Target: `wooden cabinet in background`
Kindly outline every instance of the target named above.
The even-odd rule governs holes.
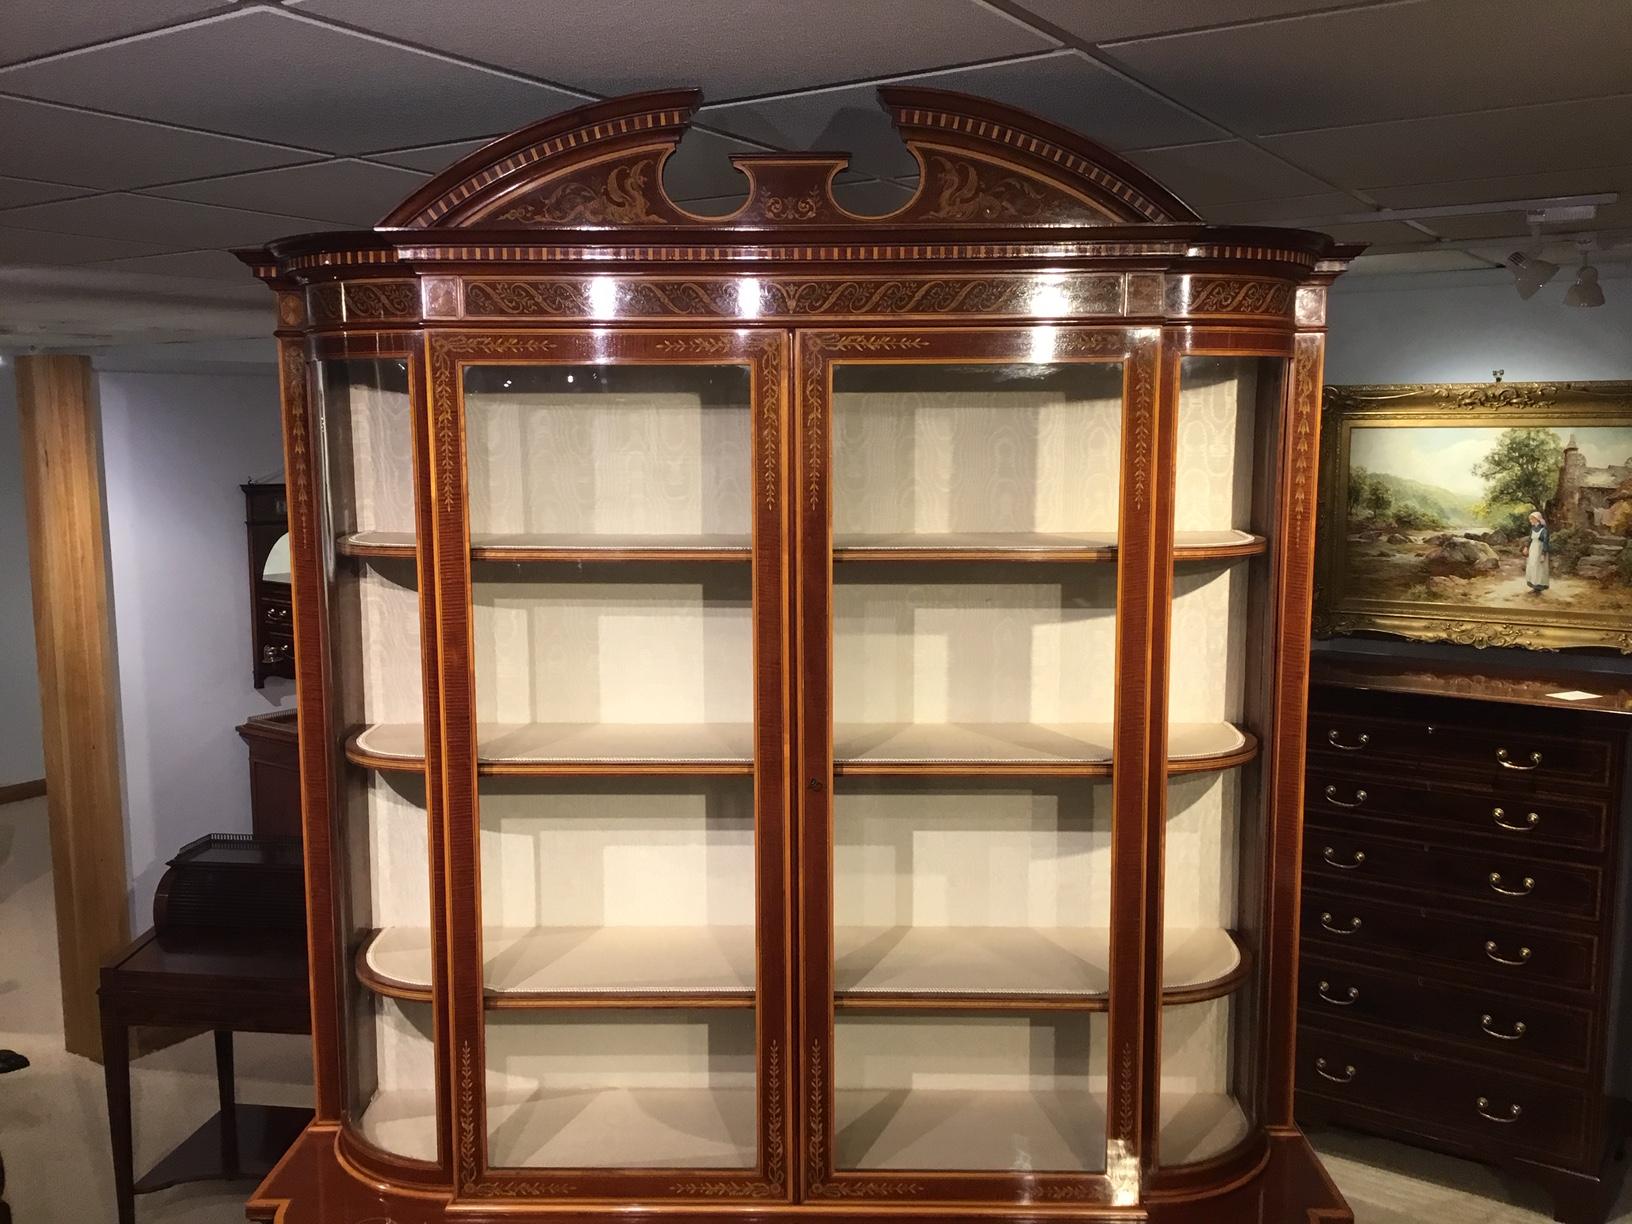
[[[1628,837],[1623,827],[1632,693],[1602,687],[1603,677],[1531,677],[1450,667],[1431,673],[1397,665],[1317,661],[1310,701],[1297,1078],[1299,1119],[1336,1122],[1520,1171],[1545,1185],[1567,1224],[1602,1224],[1623,1176],[1626,990],[1621,971],[1626,931]],[[1573,705],[1547,693],[1589,689],[1600,695]]]
[[[240,486],[245,496],[248,548],[253,686],[261,689],[269,677],[294,678],[294,650],[286,490],[284,483],[251,483]]]
[[[284,710],[251,717],[235,729],[247,747],[249,761],[252,833],[261,837],[301,837],[301,823],[298,724],[296,710]]]

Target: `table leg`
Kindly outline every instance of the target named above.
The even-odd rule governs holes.
[[[222,1168],[236,1174],[240,1168],[239,1139],[237,1129],[233,1035],[231,1030],[216,1030],[214,1034],[219,1104],[221,1118]]]
[[[135,1224],[134,1181],[128,1026],[104,1000],[101,1010],[102,1049],[113,1164],[118,1224]]]

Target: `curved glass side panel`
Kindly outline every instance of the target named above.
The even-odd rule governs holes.
[[[322,556],[329,633],[334,837],[340,873],[338,903],[345,981],[345,1109],[351,1125],[368,1142],[392,1155],[425,1162],[438,1159],[438,1101],[431,985],[431,874],[424,768],[424,703],[411,406],[406,364],[396,358],[321,362],[318,409],[319,467],[323,487]]]
[[[1200,728],[1235,747],[1218,768],[1169,774],[1163,860],[1163,949],[1169,963],[1186,947],[1211,947],[1209,969],[1191,988],[1169,993],[1163,1016],[1158,1157],[1163,1167],[1197,1163],[1226,1153],[1251,1134],[1258,1118],[1265,874],[1268,832],[1263,785],[1274,728],[1271,722],[1273,575],[1277,559],[1277,492],[1284,362],[1280,358],[1189,356],[1181,360],[1176,436],[1175,543],[1169,654],[1169,758],[1172,771],[1184,769],[1185,743]]]

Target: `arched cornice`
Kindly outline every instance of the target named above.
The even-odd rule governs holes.
[[[380,229],[564,229],[845,225],[862,221],[933,227],[1028,225],[1092,226],[1198,221],[1196,213],[1130,163],[1094,143],[1018,109],[950,91],[891,86],[879,90],[880,98],[921,169],[919,190],[909,202],[887,217],[862,217],[847,210],[832,197],[832,181],[849,163],[844,153],[765,153],[732,157],[749,182],[748,199],[727,217],[699,217],[671,200],[663,186],[663,166],[685,133],[702,97],[695,89],[634,94],[584,106],[522,129],[469,155],[419,189],[381,221]]]

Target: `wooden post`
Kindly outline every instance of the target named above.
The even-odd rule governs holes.
[[[92,1058],[102,1056],[97,990],[101,960],[129,940],[129,924],[110,578],[108,571],[99,413],[89,358],[73,354],[17,357],[16,376],[43,730],[66,1050]]]

